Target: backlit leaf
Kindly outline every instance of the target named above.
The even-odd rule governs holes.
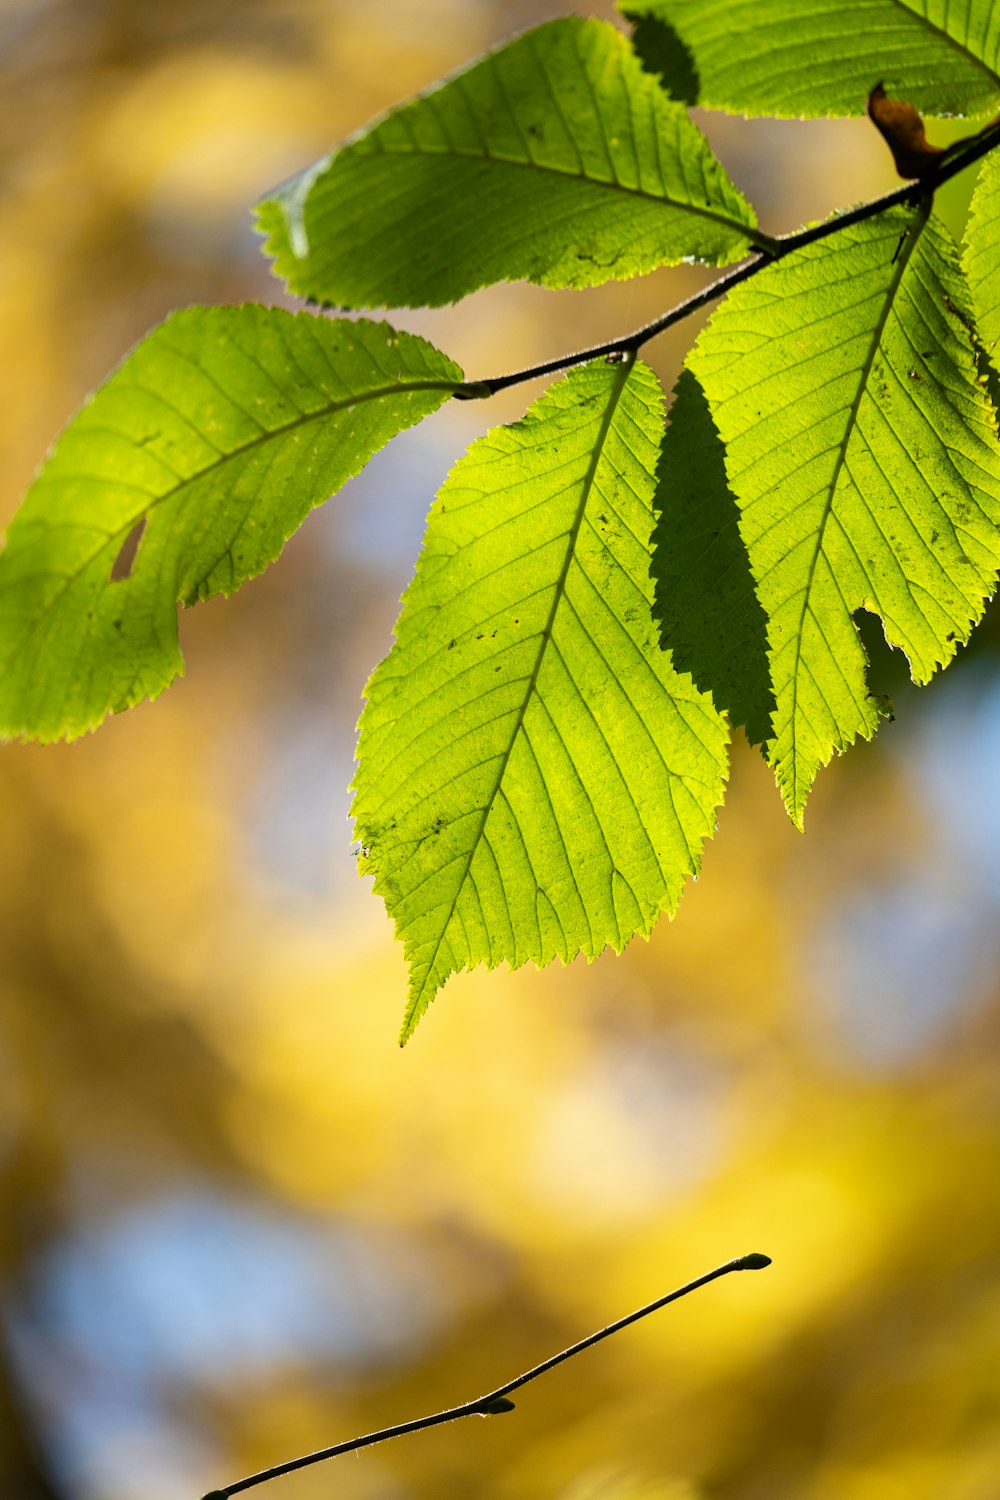
[[[726,770],[726,727],[709,699],[670,666],[652,620],[649,568],[655,467],[662,428],[662,396],[654,375],[640,364],[598,362],[582,367],[551,389],[520,422],[479,439],[452,472],[432,509],[423,551],[397,627],[397,642],[369,684],[361,731],[354,811],[364,870],[372,873],[405,946],[411,976],[404,1037],[450,974],[477,965],[544,963],[621,948],[637,933],[648,935],[662,911],[673,912],[712,829]]]
[[[1000,339],[1000,154],[993,152],[982,161],[972,200],[964,254],[964,264],[975,312],[979,334],[996,369],[998,362],[998,343]]]
[[[292,291],[340,307],[441,305],[491,283],[524,279],[552,287],[582,287],[631,276],[690,257],[718,265],[740,258],[758,238],[752,210],[729,180],[682,106],[670,101],[637,61],[624,37],[607,23],[568,16],[530,31],[386,116],[264,200],[257,213],[276,271]]]
[[[929,115],[978,114],[1000,106],[1000,0],[806,0],[619,0],[620,9],[636,24],[635,46],[650,70],[661,75],[674,98],[734,112],[785,117],[864,114],[868,94],[877,84]]]
[[[79,735],[108,715],[161,692],[182,669],[176,607],[232,591],[271,562],[311,509],[341,487],[388,439],[443,404],[463,378],[457,367],[427,343],[383,324],[324,320],[271,308],[249,306],[179,311],[142,341],[64,431],[12,523],[0,562],[0,733],[48,740]]]
[[[775,715],[768,751],[790,813],[798,823],[817,768],[859,735],[871,736],[885,707],[866,690],[866,661],[852,616],[860,608],[881,616],[888,643],[905,650],[914,680],[923,684],[966,640],[994,586],[1000,555],[1000,456],[994,414],[977,379],[964,286],[951,240],[926,209],[896,209],[800,249],[732,292],[698,340],[688,362],[707,395],[727,453],[728,478],[741,510],[741,529],[761,603],[766,613]]]

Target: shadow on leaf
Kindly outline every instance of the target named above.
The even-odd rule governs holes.
[[[755,591],[748,555],[738,527],[738,507],[727,480],[723,446],[700,383],[687,369],[677,383],[658,468],[651,572],[654,584],[654,615],[663,648],[671,651],[676,668],[689,672],[698,687],[710,693],[718,709],[728,711],[733,726],[742,725],[751,744],[768,740],[775,706],[767,657],[766,618]]]
[[[666,93],[674,100],[691,105],[699,103],[700,79],[692,52],[673,27],[667,22],[648,15],[631,15],[626,11],[626,18],[633,26],[633,47],[645,70],[658,78]]]

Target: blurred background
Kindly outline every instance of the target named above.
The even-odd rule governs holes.
[[[435,487],[476,432],[523,413],[535,386],[483,405],[454,403],[396,442],[292,541],[278,565],[232,600],[202,605],[181,620],[188,675],[167,693],[70,747],[5,747],[0,756],[0,1492],[6,1500],[187,1500],[272,1462],[477,1395],[574,1339],[737,1253],[767,1251],[774,1268],[714,1285],[531,1386],[510,1418],[460,1423],[273,1482],[272,1500],[523,1500],[995,1500],[1000,1491],[1000,633],[992,620],[941,682],[916,693],[882,650],[873,670],[896,698],[897,721],[821,776],[803,838],[791,829],[760,756],[737,743],[728,806],[678,918],[621,958],[545,971],[457,976],[400,1053],[404,967],[380,904],[356,877],[347,812],[355,723],[367,674],[385,650]],[[376,113],[516,30],[573,7],[512,0],[0,0],[0,519],[6,521],[57,429],[129,346],[176,305],[281,299],[250,227],[251,201]],[[682,268],[584,294],[497,287],[448,310],[399,316],[479,375],[498,373],[637,326],[702,283],[706,273]],[[733,176],[775,232],[895,185],[884,147],[865,121],[801,125],[705,118],[703,124]],[[689,325],[646,349],[669,390],[694,329]],[[943,206],[959,232],[969,184],[955,185]],[[612,19],[611,0],[576,7]]]

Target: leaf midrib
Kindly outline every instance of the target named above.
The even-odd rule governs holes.
[[[606,440],[621,398],[634,364],[634,357],[620,361],[581,488],[581,497],[572,525],[568,531],[565,556],[553,590],[553,600],[540,634],[537,654],[508,743],[497,772],[494,787],[484,807],[447,915],[443,922],[419,990],[410,998],[405,1011],[400,1042],[405,1042],[411,1034],[421,1012],[421,1003],[432,978],[439,953],[452,920],[489,818],[500,792],[513,749],[521,733],[529,704],[536,690],[541,667],[551,640],[554,623],[563,598],[567,579]]]
[[[381,399],[392,394],[437,390],[453,391],[461,388],[463,382],[439,380],[395,384],[329,403],[315,412],[305,413],[280,426],[266,431],[184,478],[159,495],[153,495],[117,530],[108,534],[98,547],[86,557],[75,571],[64,576],[63,584],[42,611],[32,618],[29,633],[21,644],[26,644],[76,581],[109,546],[120,538],[124,539],[141,519],[188,487],[210,475],[219,473],[225,466],[268,442],[367,401]],[[66,475],[46,477],[46,483],[58,483],[68,477],[75,477],[71,469]],[[76,477],[89,477],[77,473]]]
[[[377,150],[356,151],[355,156],[437,157],[524,169],[586,183],[594,187],[635,197],[654,205],[687,211],[692,214],[733,230],[758,248],[771,248],[774,242],[755,226],[715,210],[664,194],[657,195],[638,188],[627,187],[616,179],[608,181],[590,176],[584,171],[575,172],[565,168],[549,166],[533,161],[499,156],[491,153],[457,150],[453,148],[439,151],[422,147],[387,147],[380,144]],[[328,170],[335,170],[335,161]]]
[[[831,516],[842,470],[875,359],[904,274],[930,216],[932,201],[929,196],[923,200],[917,213],[905,232],[905,238],[897,256],[895,269],[885,294],[884,304],[872,334],[871,342],[859,374],[857,388],[849,410],[842,439],[838,447],[833,473],[829,482],[821,521],[816,531],[815,545],[810,563],[795,635],[795,652],[792,673],[792,700],[790,717],[793,775],[793,808],[798,808],[797,704],[804,626],[819,560],[824,554],[825,533]]]

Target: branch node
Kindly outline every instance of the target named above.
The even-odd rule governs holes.
[[[770,1258],[757,1252],[725,1263],[580,1340],[476,1400],[368,1434],[271,1467],[202,1497],[202,1500],[231,1500],[232,1496],[270,1480],[310,1465],[394,1438],[470,1416],[489,1416],[515,1410],[515,1403],[508,1399],[507,1392],[518,1390],[553,1368],[654,1312],[719,1278],[738,1270],[762,1268],[770,1263]]]
[[[510,1412],[515,1409],[515,1403],[505,1397],[500,1396],[487,1400],[480,1409],[480,1413],[483,1417]]]
[[[938,187],[1000,145],[1000,115],[975,135],[959,140],[941,152],[929,146],[920,156],[920,175],[894,191],[785,236],[773,237],[755,230],[752,239],[753,255],[706,287],[626,337],[578,351],[523,370],[479,382],[468,382],[454,393],[457,399],[480,399],[526,381],[553,374],[599,358],[613,359],[624,351],[634,357],[645,344],[775,262],[804,247],[900,205],[919,206]]]

